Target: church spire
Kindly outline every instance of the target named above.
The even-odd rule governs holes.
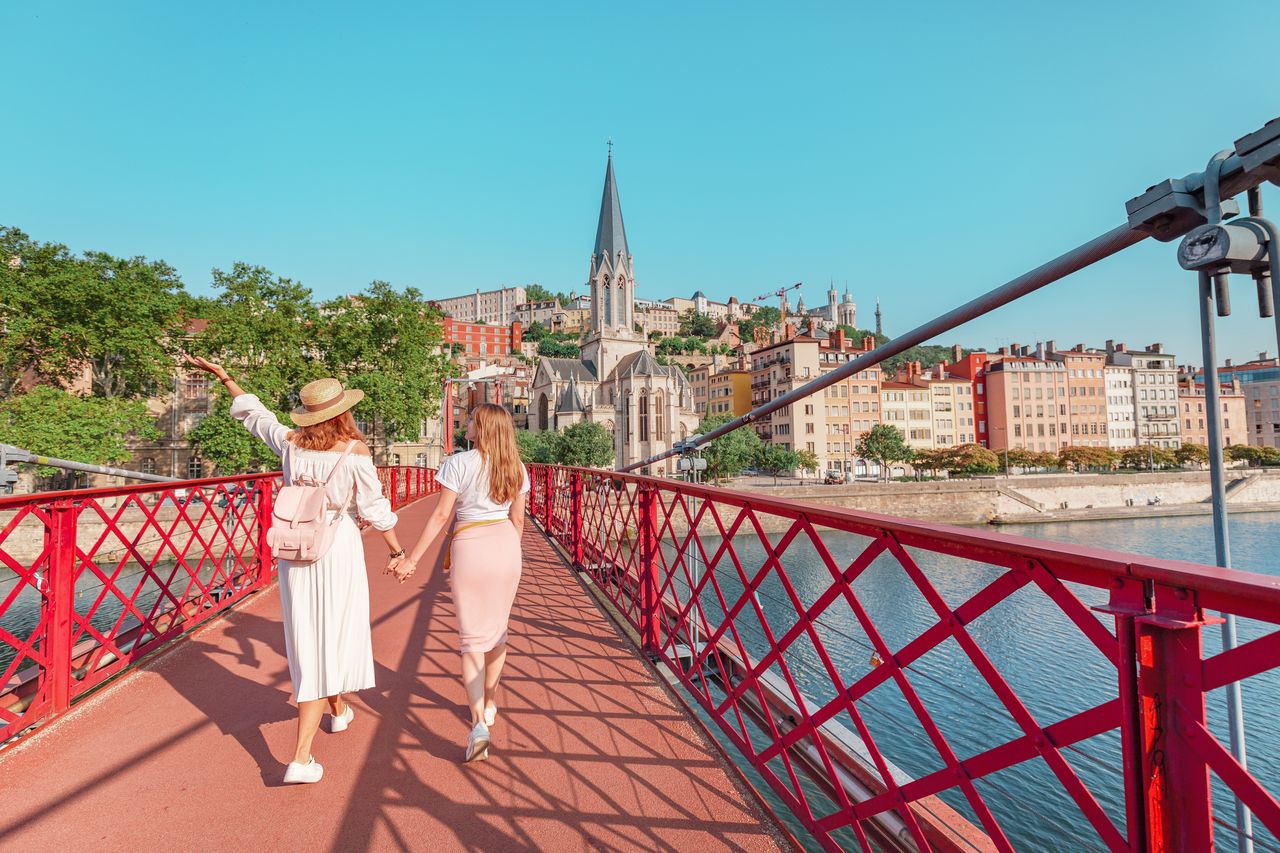
[[[599,221],[595,243],[594,254],[599,258],[608,257],[611,266],[617,262],[618,252],[622,252],[624,258],[629,255],[619,197],[613,167],[610,143]]]
[[[883,334],[882,329],[882,317],[879,298],[877,297],[876,302],[875,321],[875,331],[877,335]]]

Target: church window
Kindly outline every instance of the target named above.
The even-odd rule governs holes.
[[[545,430],[550,429],[549,408],[548,398],[546,393],[542,393],[539,398],[538,407],[538,417],[541,428]]]
[[[639,432],[641,441],[646,441],[650,440],[649,429],[649,397],[647,392],[642,392],[639,403]]]
[[[657,392],[654,397],[655,417],[655,438],[660,441],[666,441],[666,436],[664,410],[664,397],[661,392]]]

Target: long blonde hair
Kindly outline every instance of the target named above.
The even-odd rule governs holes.
[[[476,447],[487,467],[489,484],[489,497],[494,503],[501,504],[514,500],[523,484],[523,468],[515,435],[514,425],[511,415],[500,406],[490,403],[484,403],[476,407],[472,412]]]

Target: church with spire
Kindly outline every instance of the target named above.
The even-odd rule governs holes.
[[[699,419],[694,407],[691,387],[678,367],[659,364],[652,354],[647,336],[636,330],[634,266],[625,231],[611,152],[607,161],[602,200],[587,284],[590,296],[589,328],[578,359],[540,356],[530,388],[529,428],[541,431],[558,431],[581,421],[598,422],[614,435],[616,464],[620,467],[666,450],[694,433]],[[666,470],[674,463],[669,459],[659,464]]]

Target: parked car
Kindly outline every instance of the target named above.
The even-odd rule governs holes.
[[[844,472],[836,470],[828,470],[825,474],[823,483],[829,485],[833,485],[842,484],[845,480]]]

